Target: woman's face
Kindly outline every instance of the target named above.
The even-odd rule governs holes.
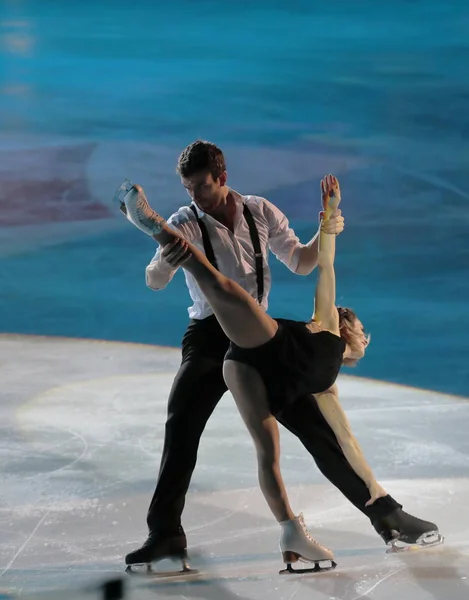
[[[357,348],[354,350],[352,358],[362,358],[364,355],[370,339],[366,334],[362,323],[357,317],[351,327],[352,333],[356,336],[357,344]]]

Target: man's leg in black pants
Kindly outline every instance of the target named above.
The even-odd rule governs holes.
[[[341,448],[333,431],[323,416],[314,397],[308,395],[297,399],[294,403],[277,416],[277,420],[299,439],[314,459],[318,467],[328,480],[340,490],[348,500],[370,519],[372,523],[387,516],[397,508],[402,508],[390,495],[377,499],[371,506],[365,507],[366,502],[371,498],[367,487],[348,462]]]
[[[168,556],[185,556],[186,540],[181,524],[181,516],[185,502],[185,498],[196,463],[200,439],[208,420],[217,404],[227,389],[223,379],[222,361],[195,353],[183,361],[174,381],[170,394],[163,452],[157,485],[148,511],[147,522],[150,533],[147,540],[142,548],[126,556],[126,564],[146,563]]]
[[[157,486],[148,511],[147,522],[150,531],[164,529],[176,531],[181,524],[181,517],[185,503],[185,498],[196,463],[199,443],[207,422],[227,388],[223,378],[222,363],[209,358],[196,356],[182,363],[173,384],[168,403],[168,416],[165,429],[165,440]]]

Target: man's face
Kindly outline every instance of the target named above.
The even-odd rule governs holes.
[[[204,212],[209,214],[218,208],[223,199],[223,187],[226,182],[226,173],[222,173],[218,179],[214,180],[210,172],[203,171],[188,177],[181,177],[181,182],[189,195],[196,205]]]

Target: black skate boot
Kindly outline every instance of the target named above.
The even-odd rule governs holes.
[[[126,555],[125,560],[127,566],[126,572],[131,574],[138,573],[142,573],[142,571],[133,569],[132,567],[146,567],[146,574],[163,576],[193,573],[188,563],[186,536],[181,526],[176,532],[163,534],[155,532],[151,532],[142,547]],[[169,573],[158,573],[152,570],[152,563],[159,561],[165,559],[180,560],[182,564],[182,570]]]
[[[388,515],[373,522],[373,525],[375,529],[389,547],[387,553],[402,551],[408,549],[411,545],[423,547],[428,547],[437,545],[442,543],[444,539],[439,532],[437,525],[433,523],[422,520],[407,513],[399,507]]]

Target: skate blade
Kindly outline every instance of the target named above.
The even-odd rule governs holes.
[[[414,544],[408,544],[397,539],[388,543],[389,549],[385,552],[388,554],[392,554],[410,551],[421,550],[440,545],[444,542],[444,537],[437,531],[433,531],[424,534],[418,538]]]
[[[151,578],[176,578],[180,577],[197,575],[201,572],[188,566],[176,571],[157,571],[152,568],[151,565],[128,565],[125,571],[128,575],[133,576]]]
[[[113,202],[119,206],[119,210],[127,217],[127,210],[125,204],[124,199],[128,192],[132,189],[133,185],[129,179],[125,179],[116,191],[113,197]]]
[[[328,560],[322,561],[315,561],[313,567],[293,569],[291,563],[287,564],[286,568],[279,571],[279,574],[296,574],[317,573],[326,572],[335,569],[337,565],[336,561]],[[309,561],[302,561],[305,562],[311,562]],[[328,563],[326,565],[322,563]]]

